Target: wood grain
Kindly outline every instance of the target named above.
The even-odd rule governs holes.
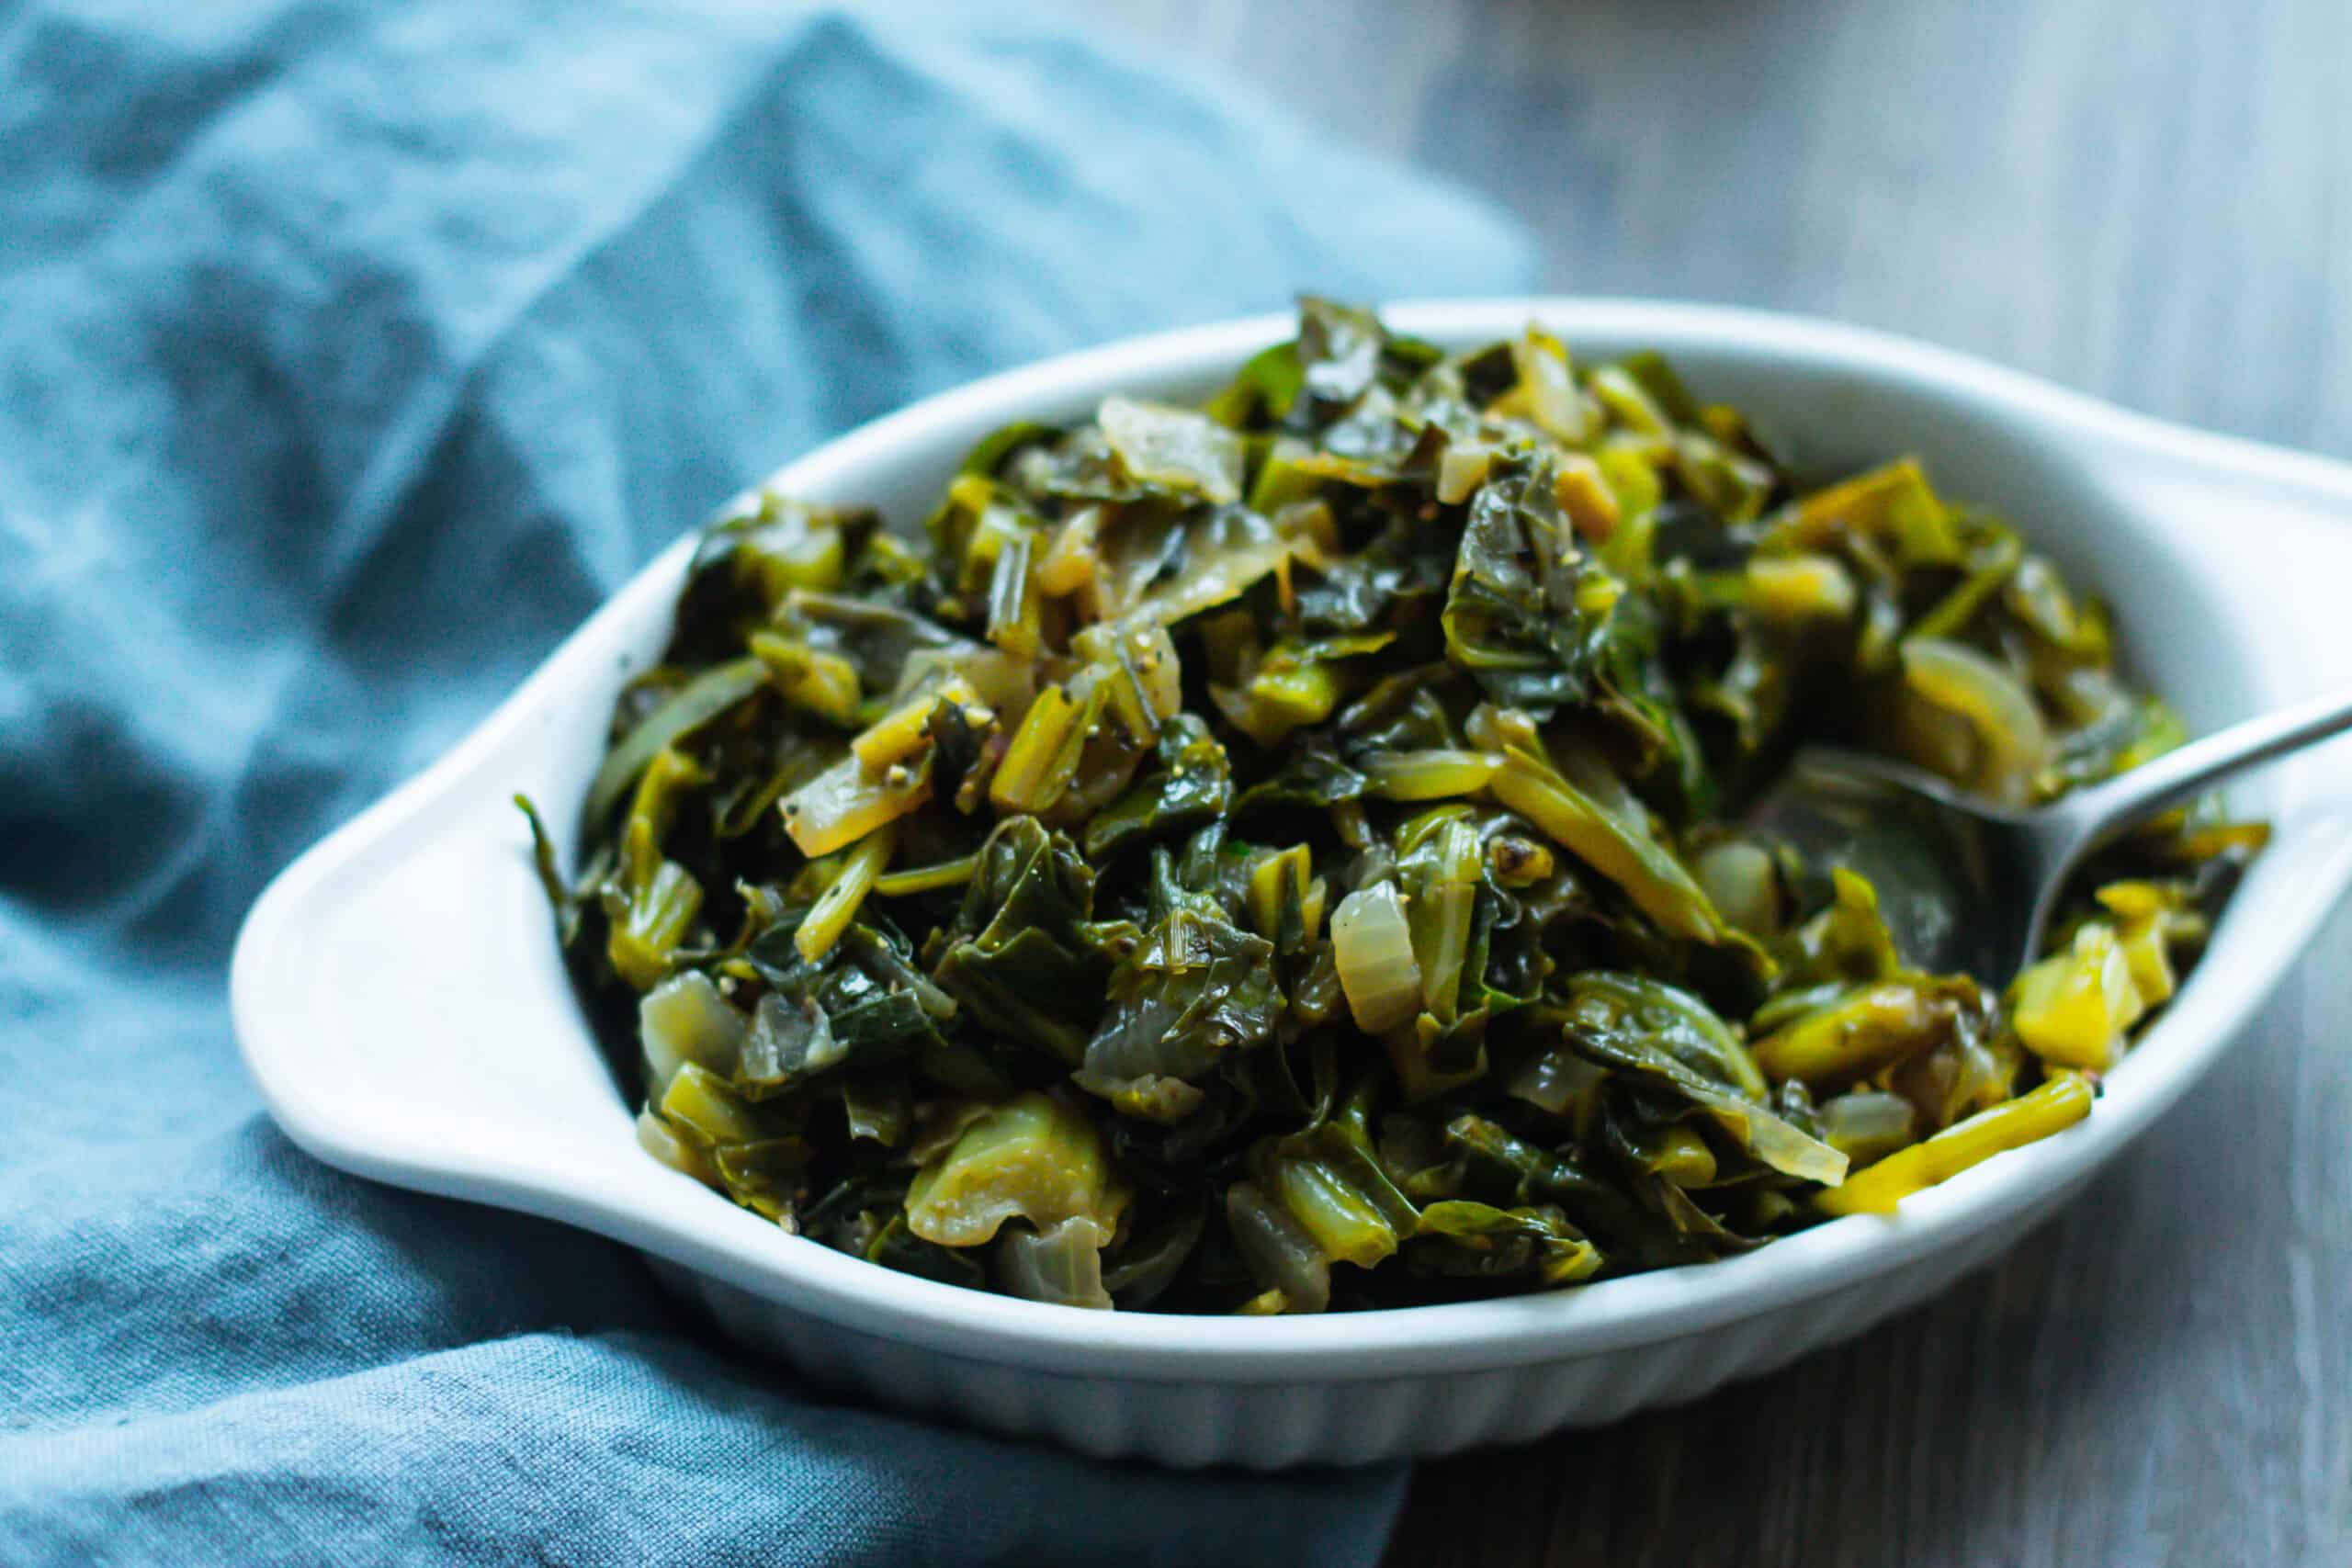
[[[2346,0],[1875,3],[1871,0],[1097,0],[1097,12],[1272,95],[1342,138],[1443,173],[1520,214],[1544,247],[1546,285],[1569,291],[1714,299],[1822,313],[1974,351],[2159,416],[2352,457],[2352,6]],[[1393,1564],[1844,1565],[1981,1562],[2026,1565],[2352,1564],[2352,913],[2342,912],[2207,1089],[2157,1125],[2117,1168],[2002,1264],[1909,1316],[1769,1380],[1604,1430],[1421,1467],[1389,1559]]]

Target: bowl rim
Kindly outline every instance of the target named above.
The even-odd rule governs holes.
[[[640,1169],[587,1172],[435,1157],[417,1143],[385,1145],[290,1077],[276,964],[308,897],[334,889],[337,874],[415,823],[444,793],[463,784],[628,626],[666,614],[693,536],[662,551],[609,599],[450,754],[304,854],[266,889],[241,931],[231,975],[239,1046],[272,1114],[299,1144],[329,1162],[380,1179],[523,1210],[584,1226],[864,1333],[1038,1370],[1162,1382],[1357,1381],[1573,1359],[1701,1332],[1899,1268],[2088,1178],[2208,1071],[2352,879],[2352,841],[2299,870],[2267,920],[2225,919],[2215,942],[2233,941],[2232,964],[2203,964],[2115,1075],[2091,1117],[2051,1138],[1996,1157],[1907,1201],[1894,1216],[1835,1219],[1739,1258],[1628,1276],[1568,1292],[1328,1315],[1266,1318],[1088,1312],[937,1283],[866,1263],[778,1228],[695,1186],[708,1213],[680,1202],[683,1179],[647,1159]],[[1570,341],[1600,336],[1848,372],[1863,381],[1928,392],[1958,409],[2024,424],[2086,465],[2165,464],[2352,516],[2352,467],[2166,424],[1955,352],[1852,326],[1742,309],[1657,301],[1541,297],[1399,302],[1380,312],[1393,328],[1451,344],[1506,334],[1536,319]],[[892,454],[960,424],[1005,421],[1050,402],[1227,369],[1293,327],[1281,313],[1134,337],[997,374],[935,395],[826,442],[782,468],[767,482],[808,493],[833,494],[832,476],[888,467]]]

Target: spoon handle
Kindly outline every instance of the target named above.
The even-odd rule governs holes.
[[[2352,728],[2352,689],[2339,689],[2200,738],[2065,799],[2067,813],[2082,825],[2087,842],[2096,843],[2157,813],[2192,798],[2214,782],[2246,768]]]

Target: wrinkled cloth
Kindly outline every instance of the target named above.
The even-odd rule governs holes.
[[[1114,335],[1281,306],[1300,288],[1365,299],[1518,288],[1531,272],[1523,244],[1482,209],[1023,6],[648,5],[0,2],[0,1562],[1356,1563],[1375,1559],[1401,1493],[1402,1471],[1193,1477],[1097,1462],[819,1398],[686,1319],[626,1249],[549,1224],[376,1186],[313,1163],[268,1125],[235,1058],[225,1014],[224,964],[237,921],[269,874],[455,740],[638,564],[744,481],[862,419],[979,373]]]

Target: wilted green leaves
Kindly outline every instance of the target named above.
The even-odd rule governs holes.
[[[2097,1077],[2173,992],[2259,830],[2191,813],[2108,850],[2050,956],[2005,997],[1906,967],[1891,931],[1931,898],[1885,859],[1878,884],[1739,821],[1739,810],[1802,740],[1877,746],[2017,804],[2103,778],[2181,739],[2178,718],[2115,673],[2109,621],[2006,523],[1944,499],[1912,458],[1808,489],[1735,411],[1702,403],[1655,355],[1587,367],[1540,328],[1455,355],[1388,332],[1370,311],[1307,299],[1295,340],[1262,351],[1201,409],[1114,396],[1081,422],[1010,425],[968,455],[910,547],[871,514],[752,491],[709,529],[693,559],[666,657],[625,687],[583,810],[577,876],[533,814],[537,863],[584,991],[642,1068],[641,1147],[769,1221],[887,1267],[1064,1305],[1264,1314],[1391,1305],[1539,1290],[1744,1251],[1829,1213],[1867,1212],[2086,1112]]]

